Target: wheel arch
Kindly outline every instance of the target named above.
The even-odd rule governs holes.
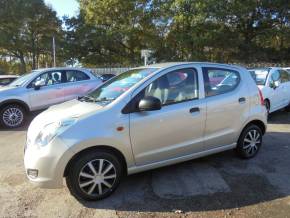
[[[10,100],[6,100],[0,103],[0,107],[1,109],[9,105],[14,104],[18,105],[24,108],[27,113],[28,111],[29,113],[30,109],[27,103],[21,100],[17,99],[8,99]]]
[[[240,133],[239,137],[240,137],[244,130],[244,129],[253,124],[254,125],[258,126],[261,130],[263,135],[266,133],[266,125],[263,121],[256,119],[254,120],[252,120],[247,123],[242,129],[242,131]]]
[[[69,161],[66,166],[64,172],[63,176],[65,177],[68,175],[68,171],[72,163],[78,158],[85,153],[94,151],[95,150],[100,150],[109,152],[115,155],[121,162],[121,164],[123,168],[125,173],[127,174],[127,163],[125,158],[121,151],[117,149],[112,146],[104,145],[99,145],[95,146],[92,146],[84,149],[75,154]]]

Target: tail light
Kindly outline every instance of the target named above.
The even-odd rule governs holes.
[[[260,100],[261,105],[265,105],[265,104],[264,100],[263,95],[260,89],[257,90],[259,90],[259,94]]]

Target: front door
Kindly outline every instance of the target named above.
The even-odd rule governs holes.
[[[153,96],[159,98],[162,104],[162,110],[145,112],[136,112],[130,114],[130,130],[131,142],[135,159],[137,165],[142,165],[176,158],[198,152],[203,150],[203,136],[205,124],[205,105],[199,98],[200,87],[198,79],[199,76],[197,70],[192,68],[188,68],[171,71],[161,76],[141,91],[141,96]]]
[[[270,86],[270,84],[274,84],[275,86],[270,89],[272,89],[271,92],[270,96],[271,112],[279,109],[283,106],[284,100],[283,101],[284,95],[283,87],[281,81],[281,76],[279,71],[277,70],[275,70],[271,75],[269,79],[268,86]]]
[[[32,110],[37,110],[47,108],[52,105],[54,105],[60,103],[64,101],[63,90],[63,85],[65,81],[64,72],[62,71],[49,71],[51,72],[46,72],[38,76],[29,86],[29,95],[30,103]],[[43,86],[41,86],[38,90],[34,89],[34,84],[38,81],[43,81]]]

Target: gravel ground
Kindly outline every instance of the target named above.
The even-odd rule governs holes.
[[[71,197],[66,187],[62,189],[52,190],[39,189],[28,182],[24,174],[23,159],[23,147],[25,140],[27,127],[11,131],[0,129],[0,217],[123,217],[272,217],[290,217],[290,113],[282,111],[273,114],[270,118],[267,133],[264,138],[264,142],[260,152],[256,158],[249,160],[240,160],[232,150],[204,158],[130,176],[124,179],[119,188],[111,197],[99,202],[80,202]]]

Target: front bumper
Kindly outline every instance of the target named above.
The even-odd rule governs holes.
[[[35,147],[37,146],[31,145],[25,147],[24,161],[25,169],[28,179],[34,184],[40,187],[45,188],[61,188],[63,185],[63,177],[65,168],[67,164],[74,154],[63,142],[60,138],[56,137],[47,146],[40,148]],[[37,171],[37,176],[33,177],[28,175],[28,170],[32,170]]]

